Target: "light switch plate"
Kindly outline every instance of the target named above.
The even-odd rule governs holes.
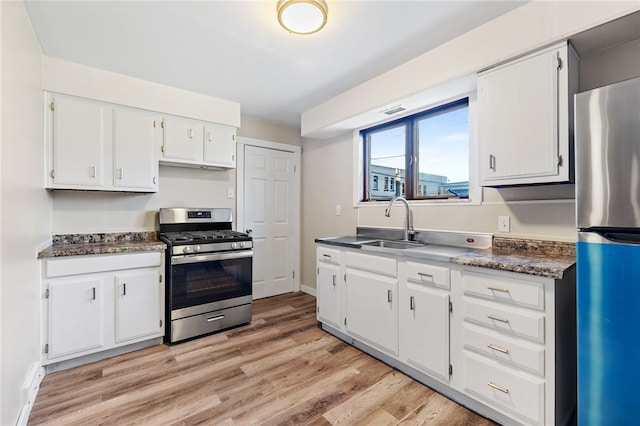
[[[228,188],[227,194],[228,198],[232,199],[233,197],[234,199],[234,189],[232,188]]]
[[[341,205],[336,205],[335,208],[335,212],[336,216],[340,216],[341,214]]]
[[[498,231],[506,233],[510,232],[510,216],[499,216],[498,219]]]

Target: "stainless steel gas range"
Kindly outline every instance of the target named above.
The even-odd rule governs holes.
[[[232,210],[223,208],[164,208],[159,211],[160,239],[167,244],[166,257],[166,342],[175,343],[250,322],[252,315],[252,269],[253,243],[250,235],[232,230]]]

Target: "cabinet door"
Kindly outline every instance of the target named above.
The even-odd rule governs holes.
[[[317,296],[318,312],[318,320],[329,324],[339,329],[341,328],[340,324],[341,320],[341,268],[336,265],[318,262]]]
[[[77,277],[50,281],[48,287],[49,292],[48,305],[48,359],[57,358],[76,353],[89,351],[93,352],[105,345],[104,327],[105,299],[103,290],[104,282],[103,276],[79,276]]]
[[[479,123],[480,171],[483,184],[493,185],[499,182],[514,183],[532,177],[554,176],[558,174],[559,159],[558,118],[559,99],[558,88],[558,50],[545,52],[487,72],[478,76],[478,109]]]
[[[49,181],[52,186],[63,185],[72,185],[84,187],[99,187],[105,185],[105,144],[111,144],[111,133],[112,109],[108,105],[83,99],[58,95],[50,96],[50,121],[48,126],[49,148],[52,160],[50,164]]]
[[[398,355],[398,345],[397,280],[365,272],[347,269],[346,276],[346,325],[347,333],[359,338],[377,348],[393,355]]]
[[[204,162],[225,167],[234,168],[236,164],[235,160],[236,150],[236,128],[228,126],[210,124],[204,127]]]
[[[203,158],[203,125],[199,122],[172,117],[164,119],[164,125],[163,158],[170,159],[184,160],[196,162],[201,162]]]
[[[161,317],[161,287],[158,269],[116,273],[114,282],[116,302],[116,331],[115,338],[117,343],[123,342],[149,336],[162,334]]]
[[[450,322],[449,305],[450,297],[448,292],[406,282],[399,308],[400,320],[400,354],[406,362],[445,382],[449,383]]]
[[[114,187],[126,188],[134,190],[144,190],[153,192],[157,191],[158,167],[157,152],[160,148],[156,138],[160,125],[160,121],[152,115],[146,112],[123,108],[117,108],[114,112],[114,142],[113,183]]]

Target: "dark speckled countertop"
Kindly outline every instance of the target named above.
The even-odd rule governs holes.
[[[361,248],[370,252],[385,253],[421,260],[434,260],[462,265],[482,267],[491,269],[515,272],[558,279],[562,279],[566,273],[575,267],[575,243],[521,239],[493,238],[492,248],[479,249],[428,244],[423,247],[412,249],[397,250],[377,247],[373,248],[361,244],[367,241],[371,241],[373,237],[369,236],[353,236],[326,238],[319,238],[314,241],[318,243],[353,248]]]
[[[166,249],[166,244],[158,240],[156,232],[127,232],[123,233],[72,234],[66,234],[54,235],[52,239],[52,245],[44,249],[38,253],[38,258],[46,258],[102,254],[110,254],[155,251],[161,251]]]

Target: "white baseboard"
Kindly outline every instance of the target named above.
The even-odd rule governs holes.
[[[16,426],[26,426],[32,409],[38,393],[40,385],[45,375],[45,369],[38,363],[34,363],[32,368],[25,381],[25,386],[23,389],[23,404]]]
[[[300,291],[311,295],[315,297],[317,297],[316,289],[301,284],[300,287]]]

